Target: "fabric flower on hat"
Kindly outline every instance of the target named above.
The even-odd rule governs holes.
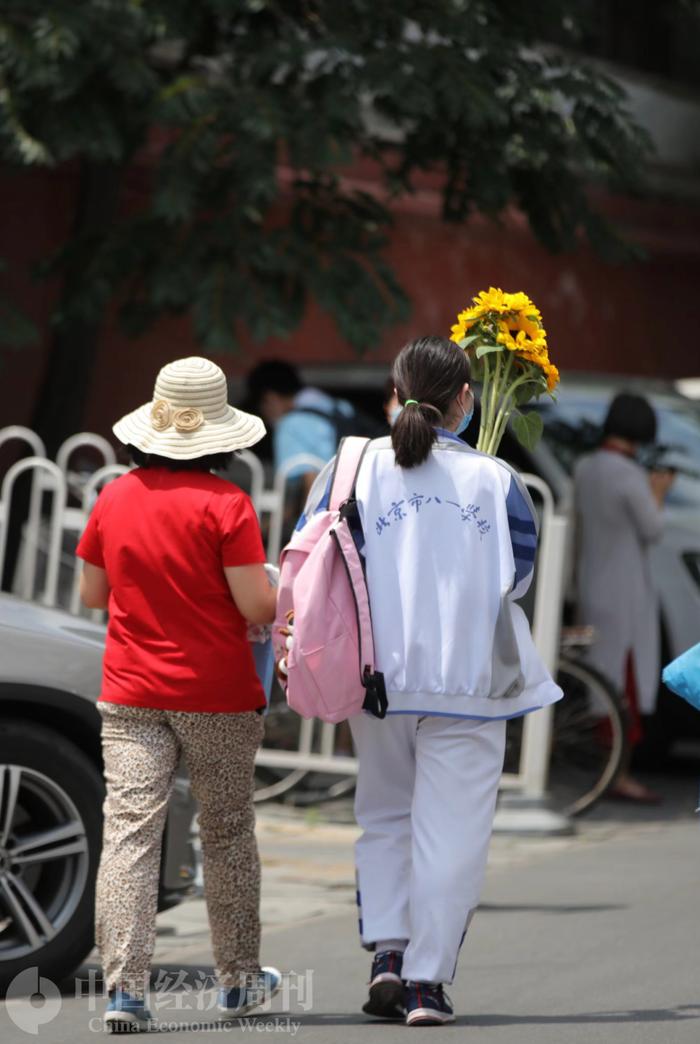
[[[163,431],[167,429],[172,422],[172,410],[170,405],[166,400],[160,399],[153,403],[150,414],[152,427],[157,431]]]
[[[179,432],[189,432],[198,430],[204,422],[204,416],[201,410],[195,407],[187,407],[178,409],[174,412],[172,420],[175,429]]]

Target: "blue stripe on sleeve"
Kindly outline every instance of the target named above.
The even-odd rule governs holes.
[[[329,506],[330,496],[331,480],[329,477],[329,481],[325,492],[314,512],[315,514],[321,511],[328,510]]]
[[[328,510],[330,498],[330,492],[332,480],[332,474],[328,480],[327,486],[323,496],[314,510],[313,515],[321,511]],[[305,526],[308,519],[306,513],[302,512],[295,527],[295,531],[300,531]]]
[[[533,571],[537,544],[537,528],[529,507],[519,488],[515,479],[511,477],[506,503],[511,542],[516,571],[515,582],[515,587]]]
[[[531,534],[536,537],[536,528],[533,522],[530,518],[526,519],[520,519],[509,514],[508,517],[509,526],[511,533],[516,532],[523,534]]]
[[[536,546],[526,546],[519,543],[512,543],[513,554],[516,561],[522,561],[526,563],[530,563],[534,562],[536,551]]]

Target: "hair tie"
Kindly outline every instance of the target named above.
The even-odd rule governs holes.
[[[419,405],[421,404],[416,400],[414,399],[407,399],[403,405],[408,406],[412,404]]]

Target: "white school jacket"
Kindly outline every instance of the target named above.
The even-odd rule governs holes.
[[[485,718],[515,717],[555,701],[563,695],[545,668],[533,644],[527,618],[513,600],[525,594],[532,578],[537,537],[537,520],[529,494],[515,473],[501,460],[476,452],[448,431],[441,431],[428,459],[415,469],[398,468],[389,437],[370,442],[357,481],[356,493],[363,532],[367,580],[375,646],[375,667],[384,674],[390,714],[404,713]],[[326,501],[332,464],[320,474],[312,490],[300,523]]]

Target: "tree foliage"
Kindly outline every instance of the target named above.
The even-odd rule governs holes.
[[[391,201],[413,191],[419,171],[440,171],[444,220],[463,223],[475,211],[497,218],[511,202],[522,208],[538,238],[550,249],[571,248],[582,233],[600,250],[619,247],[615,233],[589,204],[591,181],[627,190],[636,188],[649,143],[629,117],[622,88],[568,51],[538,47],[554,21],[576,48],[576,3],[555,0],[399,0],[326,0],[3,0],[0,4],[0,148],[6,164],[56,166],[70,163],[115,187],[113,210],[95,219],[90,206],[77,209],[72,236],[45,270],[64,273],[64,291],[54,317],[59,326],[98,324],[107,305],[116,299],[128,330],[139,332],[164,313],[191,313],[199,343],[211,351],[234,347],[243,327],[257,338],[289,334],[300,321],[309,295],[333,316],[343,336],[358,348],[372,344],[383,327],[405,313],[407,301],[383,255],[391,219]],[[346,184],[341,173],[356,160],[372,160],[380,173],[386,195],[378,199]],[[136,209],[124,205],[135,164],[147,172],[150,190]]]

